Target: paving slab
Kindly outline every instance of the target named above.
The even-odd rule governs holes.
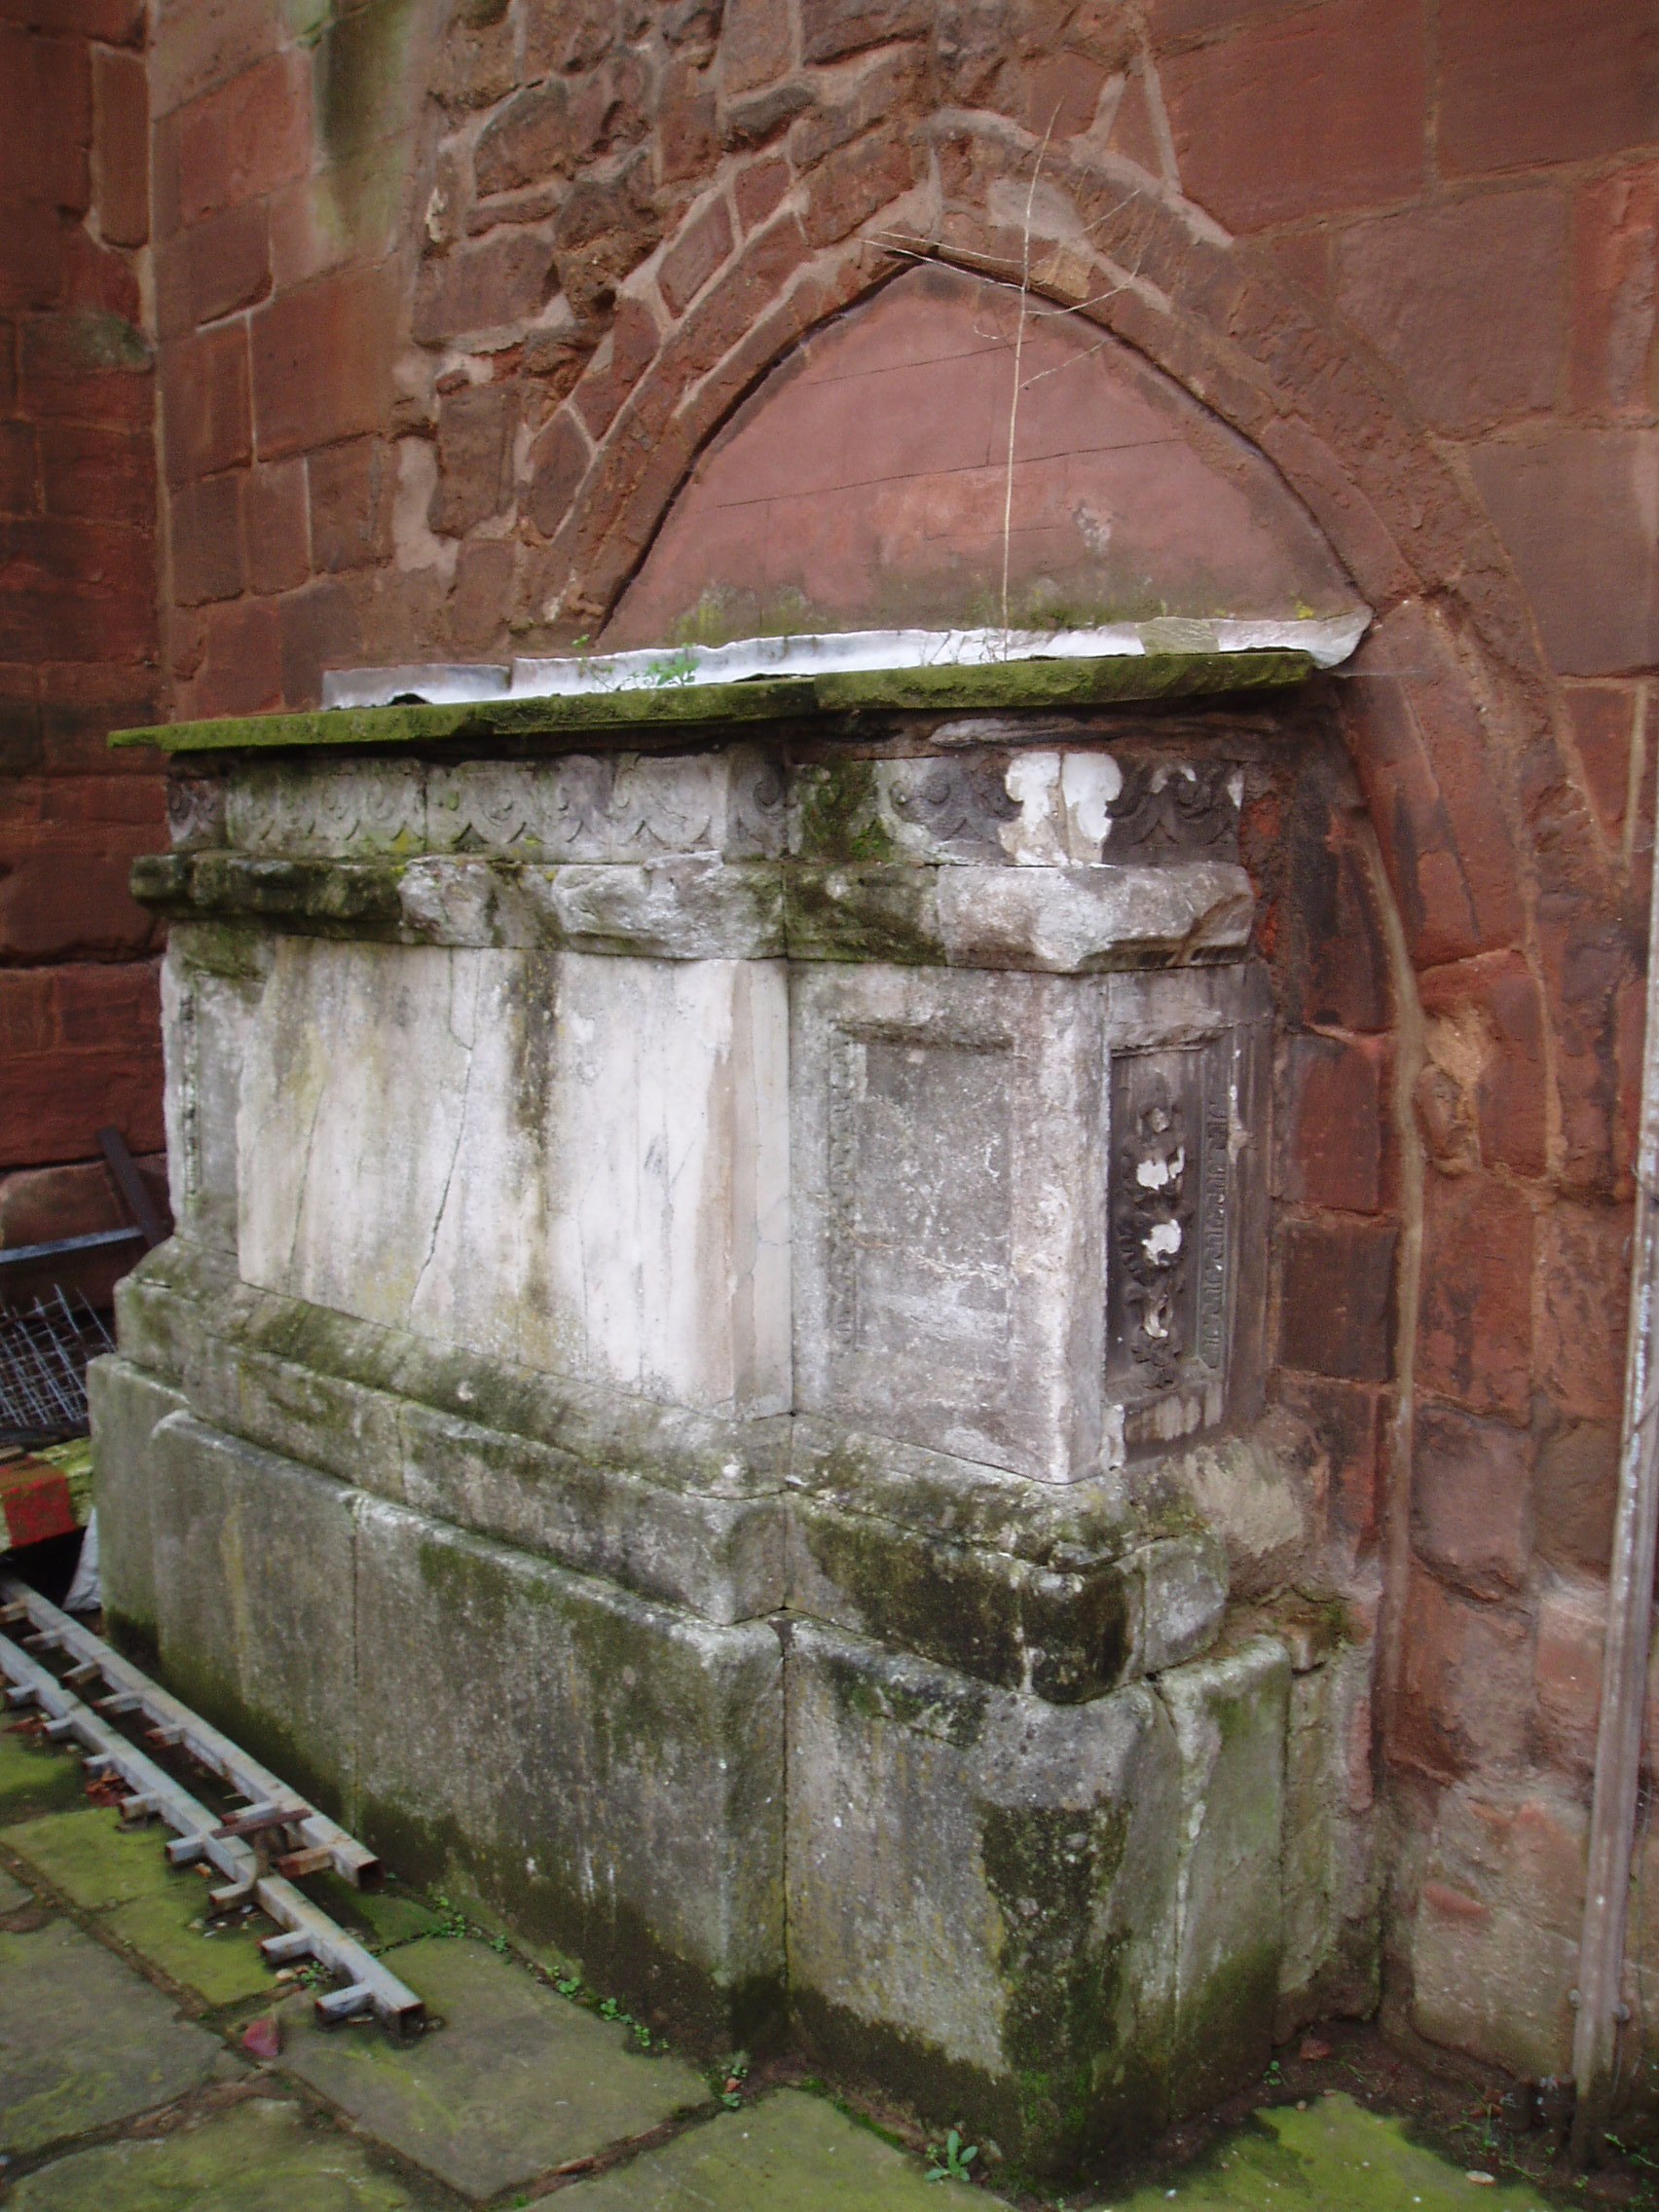
[[[42,1744],[36,1736],[0,1722],[0,1822],[11,1822],[35,1811],[50,1811],[84,1804],[85,1776],[79,1761],[66,1753]]]
[[[6,1914],[33,1901],[33,1893],[5,1870],[0,1868],[0,1914]]]
[[[0,1933],[0,2150],[18,2156],[169,2102],[207,2079],[222,2046],[211,2034],[178,2017],[172,2005],[135,1972],[64,1920],[55,1919],[27,1934]]]
[[[1470,2181],[1464,2168],[1409,2139],[1404,2121],[1373,2113],[1341,2092],[1312,2101],[1306,2112],[1284,2107],[1262,2110],[1245,2127],[1225,2138],[1192,2168],[1116,2202],[1120,2212],[1167,2212],[1171,2200],[1180,2212],[1326,2212],[1338,2205],[1346,2212],[1548,2212],[1542,2195],[1530,2183]],[[638,2199],[640,2212],[646,2212],[650,2199]]]
[[[124,1829],[109,1808],[84,1807],[80,1810],[48,1816],[0,1831],[0,1838],[74,1905],[100,1918],[108,1931],[210,2008],[229,2005],[252,1996],[282,1993],[257,1949],[259,1939],[276,1931],[262,1914],[216,1930],[206,1925],[208,1884],[197,1872],[172,1868],[165,1853],[166,1830],[158,1826]]]
[[[956,2185],[929,2185],[923,2167],[816,2095],[784,2089],[738,2113],[725,2114],[688,2130],[665,2145],[574,2187],[570,2212],[950,2212],[957,2201]],[[960,2202],[992,2205],[1000,2200],[977,2189]]]
[[[172,1878],[165,1855],[166,1830],[160,1827],[123,1828],[113,1808],[84,1804],[79,1808],[0,1829],[0,1841],[24,1860],[73,1904],[88,1912],[158,1894]]]
[[[283,2065],[348,2115],[359,2127],[468,2196],[481,2198],[525,2183],[552,2167],[636,2137],[709,2097],[703,2078],[675,2057],[648,2058],[627,2049],[624,2031],[556,1995],[521,1967],[473,1939],[427,1937],[395,1952],[395,1971],[446,2024],[410,2045],[400,2046],[375,2026],[320,2029],[308,1999],[282,2007]]]
[[[366,2153],[342,2132],[311,2125],[292,2103],[258,2100],[241,2104],[164,2138],[115,2144],[66,2157],[23,2179],[8,2202],[18,2212],[411,2212],[420,2202],[400,2181],[375,2169]]]
[[[136,1899],[102,1916],[102,1925],[178,1985],[194,1992],[209,2009],[231,2005],[254,1996],[281,1997],[287,1985],[278,1982],[258,1949],[260,1939],[277,1933],[275,1923],[258,1914],[229,1926],[209,1929],[204,1922],[206,1885],[174,1875],[166,1891]]]

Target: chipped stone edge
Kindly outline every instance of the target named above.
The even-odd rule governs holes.
[[[1320,669],[1338,666],[1351,654],[1371,620],[1368,609],[1338,617],[1272,619],[1163,617],[1148,621],[1054,631],[1013,631],[983,627],[939,631],[909,628],[750,638],[716,646],[685,645],[570,657],[517,657],[509,664],[442,664],[328,671],[322,679],[323,709],[382,707],[395,703],[459,704],[500,697],[538,698],[838,672],[876,673],[895,669],[984,666],[1035,659],[1091,659],[1175,652],[1226,653],[1266,649],[1303,650]]]

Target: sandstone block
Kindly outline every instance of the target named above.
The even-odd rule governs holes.
[[[1423,416],[1445,428],[1459,429],[1552,406],[1565,360],[1567,224],[1566,199],[1551,187],[1531,187],[1363,221],[1342,232],[1336,247],[1336,300],[1340,312],[1365,333],[1403,377]]]
[[[1384,1201],[1383,1128],[1389,1058],[1384,1048],[1358,1041],[1346,1042],[1319,1035],[1294,1038],[1286,1048],[1283,1082],[1286,1104],[1282,1194],[1294,1202],[1362,1213],[1376,1213]]]
[[[350,269],[291,288],[256,311],[250,320],[254,405],[261,461],[381,430],[389,388],[392,345],[401,297],[401,279],[393,262],[370,270]],[[306,695],[290,690],[291,703]]]
[[[1228,38],[1166,57],[1161,75],[1184,188],[1236,231],[1411,197],[1422,176],[1421,120],[1425,90],[1415,16],[1378,0],[1343,0],[1320,15],[1241,24]],[[1318,81],[1323,95],[1293,165],[1282,160],[1283,87]]]
[[[100,237],[117,246],[132,247],[144,244],[149,238],[149,89],[145,63],[137,56],[100,49],[93,54],[93,138],[97,166],[97,206]]]
[[[1390,1223],[1290,1223],[1285,1234],[1280,1339],[1281,1357],[1289,1367],[1334,1378],[1361,1382],[1387,1382],[1393,1374],[1393,1296],[1397,1231]]]
[[[1526,959],[1517,952],[1498,952],[1431,969],[1421,978],[1419,989],[1428,1027],[1428,1053],[1446,1075],[1467,1092],[1481,1161],[1525,1176],[1541,1175],[1545,1165],[1545,1073],[1541,994]]]
[[[262,200],[209,214],[157,249],[157,310],[159,334],[165,342],[180,338],[199,326],[265,298],[272,282],[269,215]]]
[[[1650,70],[1643,70],[1650,25],[1641,0],[1607,0],[1605,5],[1554,6],[1550,0],[1456,0],[1442,28],[1439,55],[1442,158],[1450,173],[1478,174],[1534,165],[1606,156],[1653,137],[1656,118]]]
[[[161,381],[165,458],[168,482],[174,486],[244,462],[251,457],[252,434],[246,333],[240,324],[226,324],[177,342],[164,350]]]
[[[1413,1549],[1435,1571],[1479,1597],[1495,1598],[1522,1587],[1531,1554],[1532,1483],[1529,1438],[1510,1427],[1440,1407],[1420,1407],[1416,1425],[1416,1461],[1412,1492]]]
[[[242,507],[247,573],[251,589],[264,593],[283,592],[303,584],[310,572],[309,527],[307,485],[303,461],[258,465],[242,479]]]
[[[657,280],[670,310],[678,317],[730,253],[734,240],[730,218],[724,202],[717,199],[686,228],[663,260]]]
[[[1473,2052],[1534,2081],[1564,2071],[1569,2062],[1573,2024],[1568,1993],[1575,1981],[1581,1917],[1586,1807],[1539,1792],[1506,1799],[1470,1788],[1450,1790],[1440,1801],[1412,1936],[1415,1989],[1412,2024],[1431,2041]]]
[[[1531,1690],[1531,1656],[1529,1624],[1515,1613],[1454,1594],[1420,1569],[1413,1575],[1401,1634],[1404,1655],[1394,1747],[1413,1763],[1443,1776],[1455,1776],[1476,1764],[1500,1771],[1519,1762],[1526,1745]]]
[[[177,151],[179,215],[186,225],[231,203],[254,199],[304,173],[312,158],[310,68],[305,54],[296,48],[258,61],[229,79],[227,83],[177,109],[171,119]]]
[[[171,536],[174,564],[174,589],[179,605],[190,606],[236,598],[243,588],[240,496],[243,474],[238,470],[183,486],[174,494],[171,503]]]
[[[1538,1223],[1538,1261],[1541,1296],[1538,1303],[1536,1357],[1540,1383],[1566,1417],[1612,1425],[1619,1420],[1623,1402],[1629,1263],[1630,1216],[1623,1207],[1580,1205],[1563,1201],[1545,1210]]]
[[[1655,432],[1640,429],[1573,427],[1525,442],[1493,440],[1470,454],[1476,482],[1528,591],[1549,660],[1561,674],[1586,676],[1619,673],[1659,658],[1659,559],[1645,505],[1655,464]]]
[[[1425,1195],[1423,1291],[1416,1374],[1419,1385],[1483,1413],[1497,1414],[1517,1421],[1527,1419],[1530,1387],[1533,1218],[1524,1196],[1485,1176],[1430,1176]]]

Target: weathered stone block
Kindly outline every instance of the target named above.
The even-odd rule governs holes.
[[[325,1476],[211,1429],[184,1413],[173,1413],[157,1426],[146,1464],[153,1525],[157,1636],[161,1672],[170,1687],[202,1714],[226,1728],[275,1771],[334,1812],[353,1803],[359,1714],[354,1586],[356,1493]]]
[[[771,1614],[783,1604],[785,1583],[786,1506],[781,1492],[754,1496],[719,1496],[656,1481],[625,1467],[594,1466],[564,1451],[407,1404],[401,1414],[403,1497],[411,1507],[607,1579],[643,1596],[680,1605],[712,1622],[728,1624]]]
[[[848,1455],[832,1451],[797,1474],[790,1509],[790,1608],[998,1685],[1064,1705],[1088,1702],[1126,1681],[1195,1655],[1218,1634],[1227,1599],[1226,1558],[1214,1537],[1196,1533],[1157,1538],[1124,1519],[1089,1542],[1083,1514],[1072,1531],[1027,1530],[1022,1539],[990,1513],[942,1530],[928,1509],[928,1485],[917,1481],[907,1497],[891,1479],[860,1499],[858,1485],[847,1483]]]
[[[1336,2013],[1370,2015],[1379,1997],[1378,1929],[1380,1898],[1371,1779],[1371,1649],[1356,1645],[1343,1648],[1291,1682],[1286,1735],[1282,1874],[1283,1935],[1275,2038],[1281,2038],[1312,2019]]]
[[[271,964],[270,943],[251,933],[218,926],[174,927],[163,975],[163,1017],[167,1072],[166,1098],[169,1188],[179,1235],[236,1252],[239,1175],[238,1088],[248,1035]]]
[[[742,2044],[775,2018],[784,1979],[783,1669],[777,1635],[762,1623],[719,1628],[376,1499],[360,1504],[356,1599],[360,1800],[366,1828],[407,1869],[467,1881],[519,1926],[573,1951],[594,1981],[708,2041]]]
[[[157,1633],[158,1604],[155,1580],[155,1534],[151,1503],[151,1450],[156,1427],[171,1414],[184,1412],[184,1399],[177,1390],[118,1356],[94,1360],[88,1369],[88,1391],[94,1444],[95,1488],[104,1608],[111,1632],[128,1649],[153,1649]]]
[[[834,2063],[931,2112],[967,2111],[1012,2154],[1051,2171],[1157,2133],[1167,2112],[1178,1912],[1174,1837],[1181,1829],[1180,1755],[1163,1702],[1140,1686],[1083,1707],[1050,1707],[803,1620],[792,1632],[788,1661],[791,1758],[788,1867],[792,2002],[803,2032]]]
[[[1283,1941],[1279,1854],[1283,1822],[1285,1732],[1291,1669],[1282,1644],[1258,1637],[1230,1655],[1199,1660],[1161,1677],[1158,1692],[1169,1715],[1179,1757],[1178,1933],[1175,1959],[1175,2014],[1170,2078],[1174,2113],[1199,2110],[1267,2063]]]

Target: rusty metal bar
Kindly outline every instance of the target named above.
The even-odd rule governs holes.
[[[167,1226],[120,1130],[112,1124],[98,1129],[97,1140],[108,1168],[148,1248],[153,1249],[167,1237]]]
[[[46,1648],[59,1650],[77,1661],[77,1668],[90,1667],[109,1684],[111,1701],[100,1701],[108,1712],[140,1710],[164,1742],[181,1747],[253,1805],[292,1802],[291,1794],[275,1775],[162,1688],[100,1639],[14,1576],[0,1576],[0,1626],[20,1608]],[[307,1807],[297,1825],[306,1847],[326,1851],[336,1872],[356,1887],[372,1887],[382,1872],[378,1857],[323,1814]]]
[[[244,1901],[256,1902],[283,1933],[261,1943],[262,1952],[274,1966],[308,1954],[344,1985],[318,1994],[314,2007],[324,2022],[337,2022],[372,2009],[388,2028],[403,2037],[424,2025],[424,2002],[282,1875],[263,1872],[252,1845],[226,1830],[216,1816],[10,1639],[0,1635],[0,1674],[7,1681],[9,1703],[38,1708],[48,1718],[48,1734],[56,1740],[75,1738],[88,1753],[89,1771],[118,1774],[131,1791],[138,1810],[160,1819],[175,1832],[166,1854],[175,1865],[204,1860],[227,1877],[226,1886],[209,1894],[215,1909],[228,1910]]]

